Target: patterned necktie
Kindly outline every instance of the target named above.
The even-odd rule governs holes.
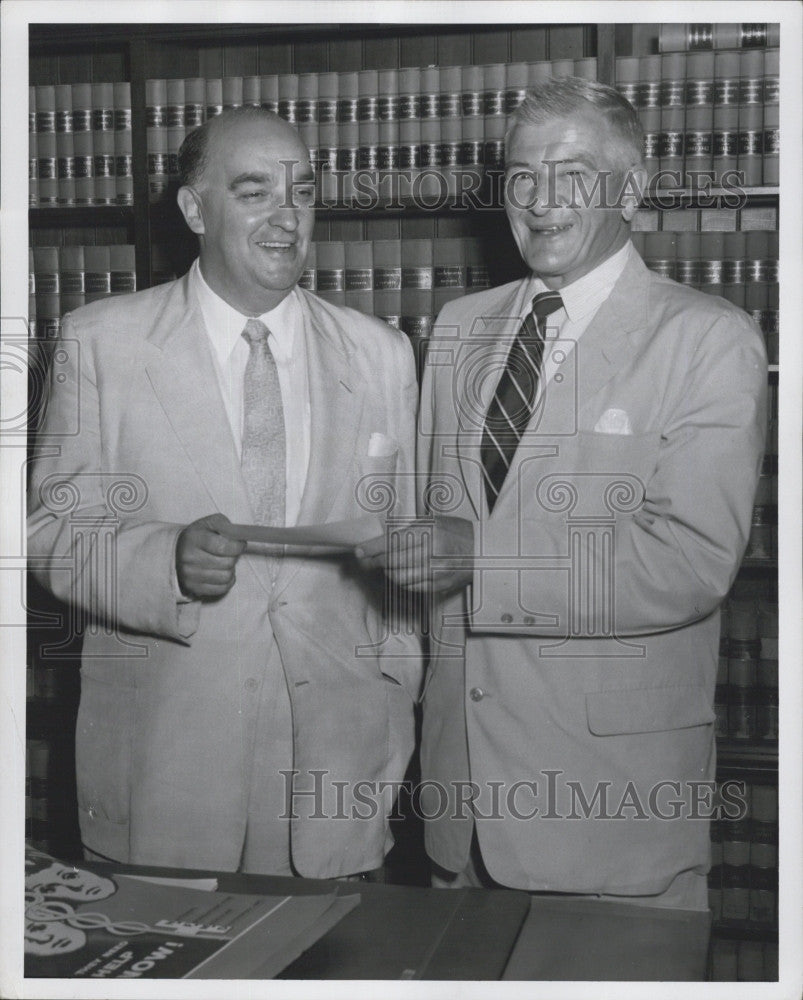
[[[256,523],[264,525],[285,526],[286,458],[285,426],[280,386],[276,363],[268,343],[269,330],[260,320],[249,319],[242,334],[249,345],[249,357],[245,368],[243,401],[244,419],[241,461],[241,468]]]
[[[510,349],[505,367],[486,415],[481,447],[481,458],[489,510],[493,509],[522,435],[533,414],[542,361],[547,317],[563,306],[560,293],[547,291],[534,296],[531,310],[524,319]]]

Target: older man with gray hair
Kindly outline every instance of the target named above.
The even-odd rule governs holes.
[[[432,594],[432,657],[425,683],[422,760],[426,845],[440,885],[496,885],[705,910],[715,758],[713,701],[720,629],[720,609],[744,554],[764,440],[766,360],[760,332],[733,304],[650,273],[630,242],[631,224],[646,180],[638,114],[613,88],[571,77],[535,86],[513,116],[506,142],[506,212],[518,248],[531,273],[522,280],[449,303],[437,319],[423,383],[418,464],[430,503],[399,562],[376,546],[363,550],[404,586]]]

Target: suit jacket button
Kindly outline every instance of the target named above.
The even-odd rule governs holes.
[[[245,682],[245,686],[247,690],[251,691],[255,691],[257,689],[258,683],[255,678],[248,678]]]
[[[473,701],[478,702],[485,697],[485,693],[482,689],[478,687],[473,687],[470,692],[470,697]]]
[[[513,616],[508,613],[504,613],[501,617],[501,622],[506,624],[513,623]]]

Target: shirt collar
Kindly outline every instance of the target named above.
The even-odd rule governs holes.
[[[221,365],[226,364],[235,348],[240,342],[243,330],[250,317],[242,314],[214,292],[205,280],[200,269],[199,259],[195,259],[191,267],[189,276],[190,286],[198,302],[216,357]],[[295,331],[299,323],[301,312],[296,292],[294,288],[276,307],[258,317],[270,330],[271,347],[274,353],[289,356],[292,351]]]
[[[559,290],[566,313],[570,322],[577,322],[596,311],[609,296],[616,282],[624,271],[630,257],[632,244],[629,238],[625,245],[591,271]],[[539,277],[533,276],[531,280],[531,288],[528,296],[526,309],[529,310],[533,296],[549,289]]]

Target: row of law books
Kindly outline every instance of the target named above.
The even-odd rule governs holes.
[[[597,64],[595,58],[483,65],[410,67],[397,69],[216,78],[152,79],[145,82],[149,192],[151,202],[165,197],[171,176],[177,175],[177,153],[186,134],[205,120],[234,107],[265,106],[296,126],[309,149],[318,173],[339,173],[439,170],[451,179],[450,194],[457,188],[457,172],[502,168],[506,117],[520,104],[529,85],[546,77],[576,75],[596,80]],[[322,192],[327,201],[353,198],[352,182],[346,181],[344,191],[330,177]]]
[[[715,731],[717,738],[738,743],[757,743],[777,746],[779,735],[779,712],[778,661],[760,660],[755,670],[758,679],[753,684],[741,683],[754,663],[734,660],[732,666],[727,673],[736,675],[739,683],[728,680],[717,683],[715,691]]]
[[[664,110],[675,108],[687,109],[732,106],[742,107],[779,104],[779,47],[755,50],[710,52],[674,52],[662,55],[628,56],[618,57],[615,62],[615,86],[639,112],[655,109]]]
[[[721,937],[715,935],[711,942],[711,951],[709,981],[718,982],[777,982],[779,974],[778,942]]]
[[[63,315],[87,303],[113,295],[136,291],[135,249],[134,245],[107,245],[73,246],[60,247],[46,246],[33,247],[29,252],[29,325],[32,335],[44,340],[58,336]]]
[[[395,240],[319,242],[313,245],[300,285],[335,304],[346,305],[381,318],[417,340],[430,334],[435,316],[448,301],[489,286],[487,257],[480,239],[439,238]]]
[[[395,68],[342,72],[285,73],[259,76],[179,79],[153,79],[146,81],[146,119],[148,127],[194,127],[223,111],[243,105],[262,105],[294,124],[340,124],[469,117],[503,117],[513,111],[521,101],[528,86],[546,79],[573,75],[596,80],[598,60],[591,58],[546,61]]]
[[[770,363],[777,364],[779,355],[778,232],[773,230],[737,231],[688,231],[676,232],[663,230],[656,232],[632,232],[632,240],[648,267],[655,272],[706,292],[724,297],[750,314],[764,333]]]
[[[645,137],[645,154],[648,170],[660,187],[685,186],[686,174],[713,171],[716,183],[731,185],[738,183],[745,187],[778,185],[780,140],[779,117],[779,48],[759,50],[681,53],[619,58],[616,62],[616,87],[637,108]],[[683,179],[679,185],[674,180],[676,173]]]
[[[741,781],[719,782],[719,817],[712,820],[710,829],[711,851],[711,869],[709,875],[709,900],[715,921],[726,924],[755,925],[767,928],[777,925],[778,853],[778,785]],[[727,802],[723,797],[727,783]]]
[[[776,46],[780,45],[780,23],[691,23],[661,24],[659,28],[658,45],[660,52],[750,48]]]
[[[132,135],[130,84],[126,82],[46,85],[29,87],[29,205],[35,208],[114,205],[129,206],[133,204]]]
[[[751,122],[734,122],[726,127],[705,127],[684,131],[683,125],[676,129],[644,130],[644,162],[651,189],[681,189],[695,186],[701,177],[711,175],[711,185],[732,189],[779,185],[780,136],[777,120],[766,126],[759,107]]]
[[[778,214],[776,205],[746,205],[741,198],[734,199],[732,205],[730,192],[722,195],[728,199],[722,205],[720,195],[706,194],[710,187],[696,189],[702,207],[690,207],[688,198],[679,203],[665,194],[657,194],[656,198],[661,207],[643,207],[638,209],[633,219],[632,228],[634,232],[654,232],[662,230],[675,232],[692,231],[703,232],[707,231],[728,232],[772,231],[778,229]]]

